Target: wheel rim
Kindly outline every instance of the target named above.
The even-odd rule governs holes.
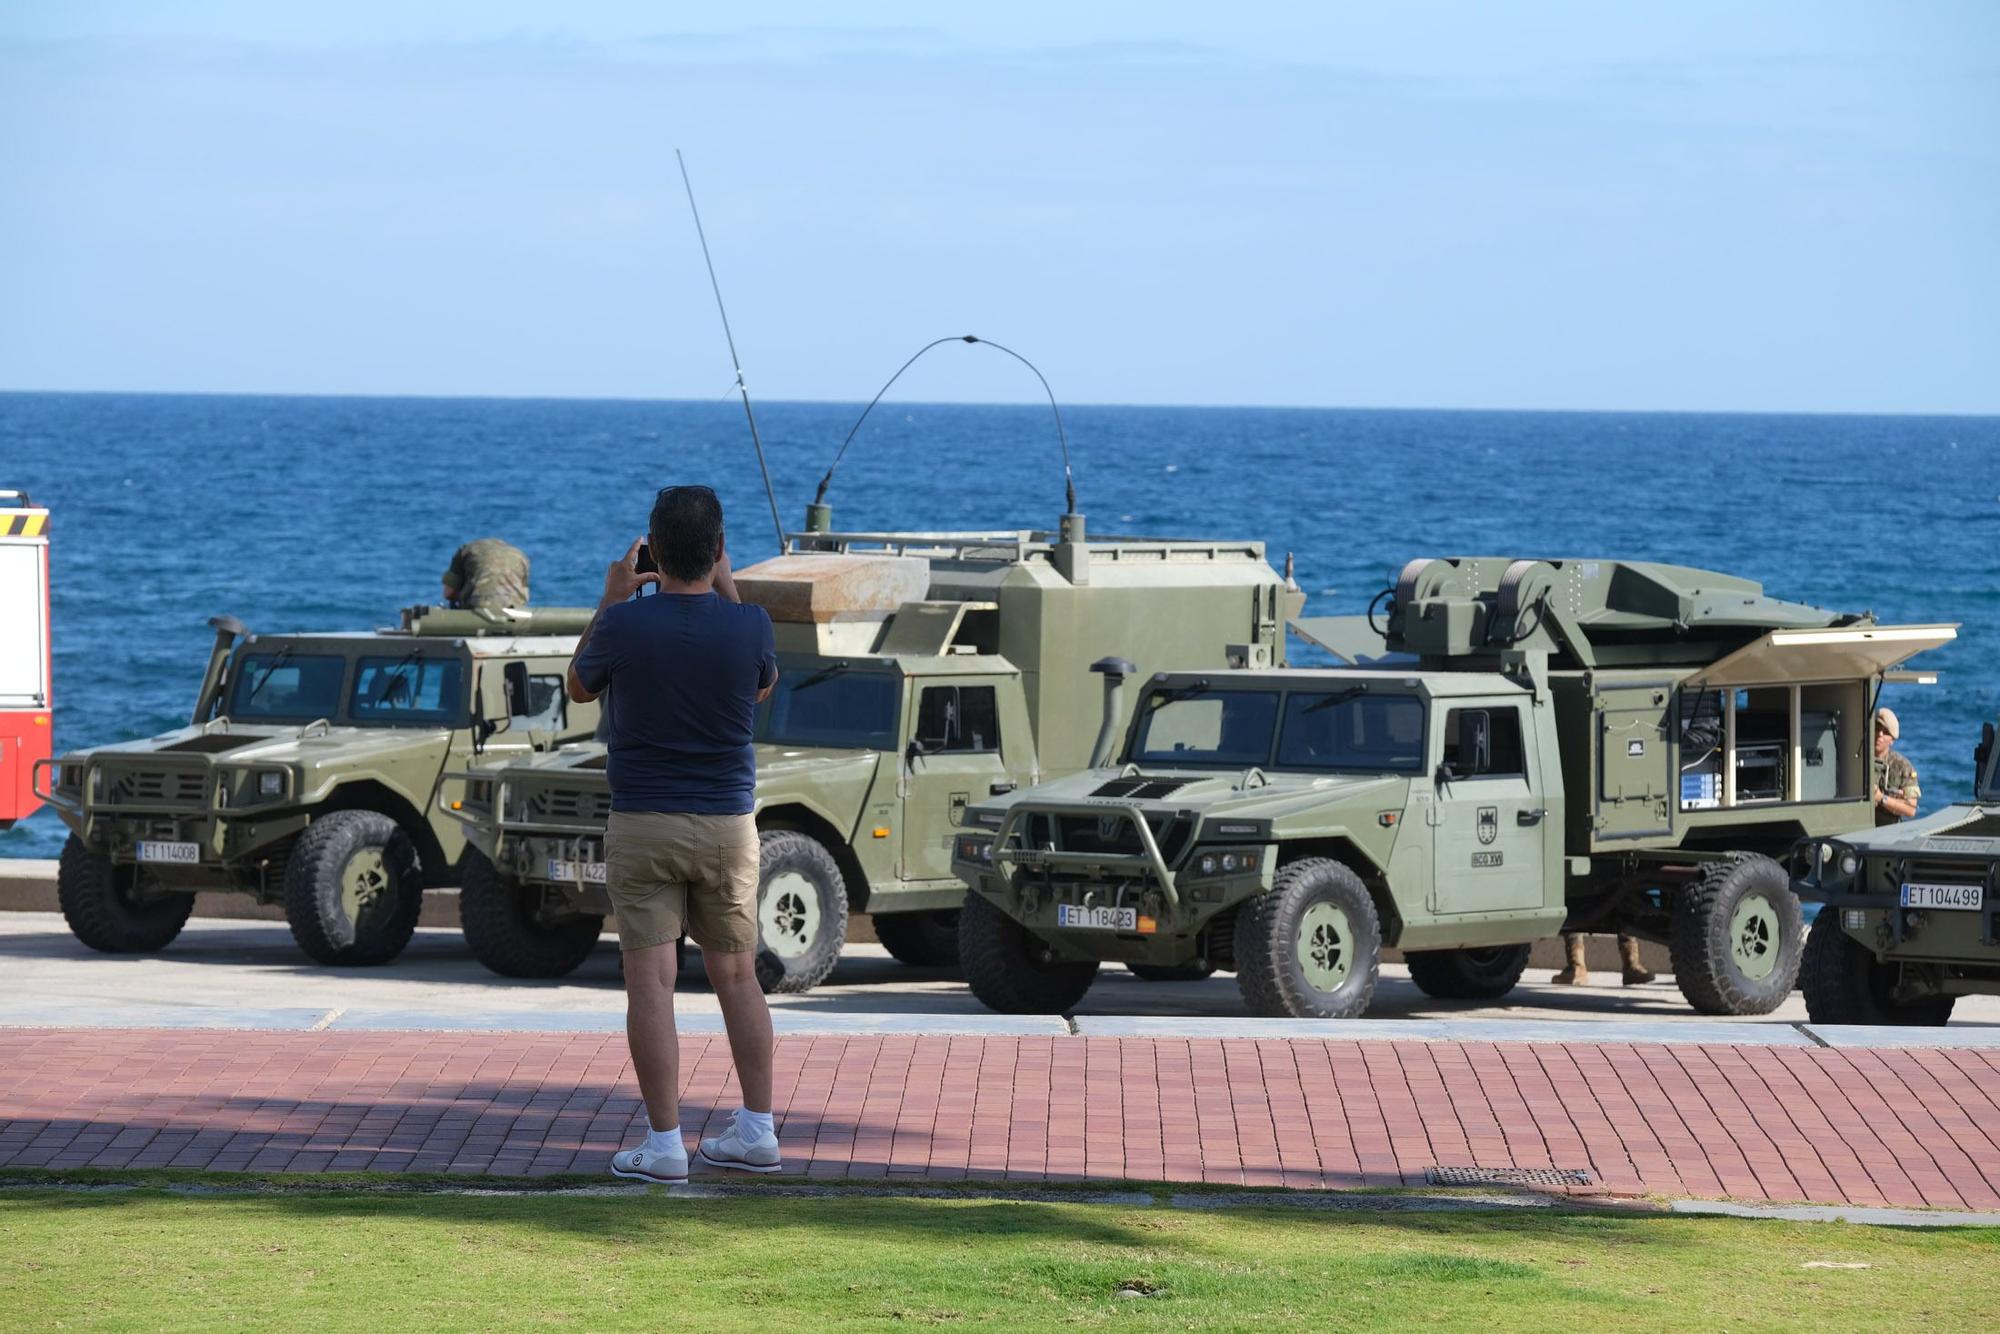
[[[818,887],[807,876],[796,872],[786,872],[774,877],[766,886],[760,900],[759,918],[763,944],[782,959],[799,958],[810,949],[818,935],[821,918]]]
[[[1776,967],[1780,950],[1780,920],[1774,905],[1760,894],[1745,895],[1733,913],[1730,925],[1731,958],[1739,972],[1750,979],[1761,979],[1771,974]]]
[[[1296,955],[1305,980],[1318,990],[1329,993],[1338,990],[1349,975],[1353,961],[1353,933],[1346,913],[1336,905],[1328,902],[1318,902],[1309,906],[1301,916],[1295,943]]]
[[[360,848],[348,858],[341,870],[340,893],[341,907],[348,921],[358,925],[384,908],[392,897],[391,876],[381,848]]]

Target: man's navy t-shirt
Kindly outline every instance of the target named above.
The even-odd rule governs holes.
[[[751,744],[757,693],[776,679],[774,629],[762,607],[734,603],[712,593],[647,595],[603,610],[573,665],[584,688],[605,695],[610,781],[614,810],[747,815],[754,807],[755,760]]]

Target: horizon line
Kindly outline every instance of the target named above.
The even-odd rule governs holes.
[[[1202,412],[1232,411],[1639,416],[1918,418],[1986,420],[2000,419],[2000,411],[1789,409],[1642,408],[1458,407],[1350,404],[1204,404],[1079,400],[1061,401],[1063,408],[1107,408]],[[735,395],[713,398],[646,397],[630,395],[256,391],[116,389],[28,389],[0,386],[0,397],[209,398],[443,402],[592,403],[733,406],[739,402]],[[883,398],[882,402],[914,407],[1039,408],[1043,401],[940,400]],[[753,400],[761,405],[857,407],[864,399],[770,397]]]

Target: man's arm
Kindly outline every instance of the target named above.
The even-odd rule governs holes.
[[[742,600],[733,579],[733,570],[727,553],[726,540],[719,548],[716,562],[712,572],[713,587],[719,596],[728,601],[740,604]]]
[[[567,672],[567,692],[572,701],[580,703],[595,701],[602,692],[604,680],[594,660],[587,658],[586,651],[599,620],[608,608],[624,603],[648,583],[657,584],[660,577],[655,573],[641,573],[636,570],[637,554],[643,539],[635,539],[624,557],[608,565],[602,595],[596,612],[580,636]],[[584,662],[591,675],[600,681],[594,690],[586,684],[578,668],[579,662]]]

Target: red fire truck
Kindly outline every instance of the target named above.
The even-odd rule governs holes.
[[[40,803],[30,784],[35,765],[51,756],[51,661],[47,509],[35,506],[25,492],[0,490],[0,830],[32,813]]]

